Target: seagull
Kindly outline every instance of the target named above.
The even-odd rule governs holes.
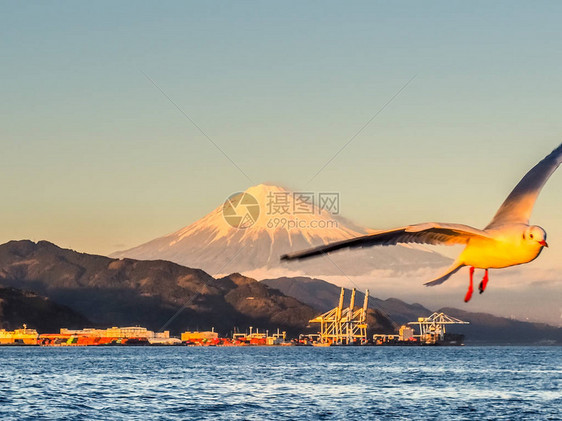
[[[314,248],[281,256],[282,261],[300,260],[332,252],[340,249],[369,247],[377,245],[387,246],[402,243],[416,243],[438,245],[465,245],[464,249],[449,268],[442,275],[424,284],[429,287],[441,284],[463,267],[468,266],[470,275],[469,286],[464,301],[468,303],[473,293],[473,275],[476,268],[485,270],[483,278],[479,285],[480,295],[484,292],[489,281],[488,270],[508,267],[528,263],[537,258],[544,247],[548,247],[545,230],[538,225],[528,225],[534,204],[543,186],[549,178],[562,162],[562,143],[528,172],[515,187],[500,207],[490,223],[482,230],[463,224],[431,222],[411,225],[332,243]]]

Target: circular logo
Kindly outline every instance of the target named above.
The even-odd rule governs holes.
[[[225,221],[234,228],[241,229],[245,229],[254,225],[258,218],[260,213],[260,207],[258,202],[255,197],[245,192],[239,192],[231,195],[224,203],[222,211]]]

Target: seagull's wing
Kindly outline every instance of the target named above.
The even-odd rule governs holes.
[[[368,247],[378,245],[394,245],[398,243],[413,243],[455,245],[456,244],[465,244],[472,238],[477,237],[493,240],[486,232],[466,225],[457,224],[435,223],[423,223],[380,232],[351,239],[341,241],[294,253],[283,255],[280,260],[290,260],[303,259],[346,248],[355,248]]]
[[[528,224],[534,204],[543,186],[551,175],[562,162],[562,144],[530,170],[517,185],[503,203],[490,223],[486,228],[489,228],[506,224],[517,223],[521,223]]]

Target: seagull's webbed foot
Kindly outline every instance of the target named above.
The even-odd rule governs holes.
[[[475,269],[474,267],[470,267],[470,278],[468,290],[465,296],[465,297],[464,301],[467,302],[471,299],[473,291],[473,277]]]
[[[487,284],[489,280],[488,275],[488,269],[486,269],[485,272],[485,274],[482,280],[479,285],[479,293],[481,294],[485,291]]]

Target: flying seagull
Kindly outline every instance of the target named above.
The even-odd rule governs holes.
[[[470,280],[465,302],[471,299],[473,291],[473,276],[475,268],[484,269],[485,273],[478,290],[483,293],[488,282],[488,270],[527,263],[538,257],[544,247],[548,247],[545,229],[535,225],[528,225],[534,204],[543,186],[562,161],[562,144],[530,170],[516,186],[501,206],[490,223],[482,230],[460,224],[430,222],[406,226],[329,244],[306,250],[281,256],[281,260],[300,260],[342,249],[369,247],[377,245],[395,245],[399,243],[416,243],[446,245],[464,244],[466,246],[451,266],[442,275],[424,284],[428,286],[439,285],[464,266],[470,266]]]

